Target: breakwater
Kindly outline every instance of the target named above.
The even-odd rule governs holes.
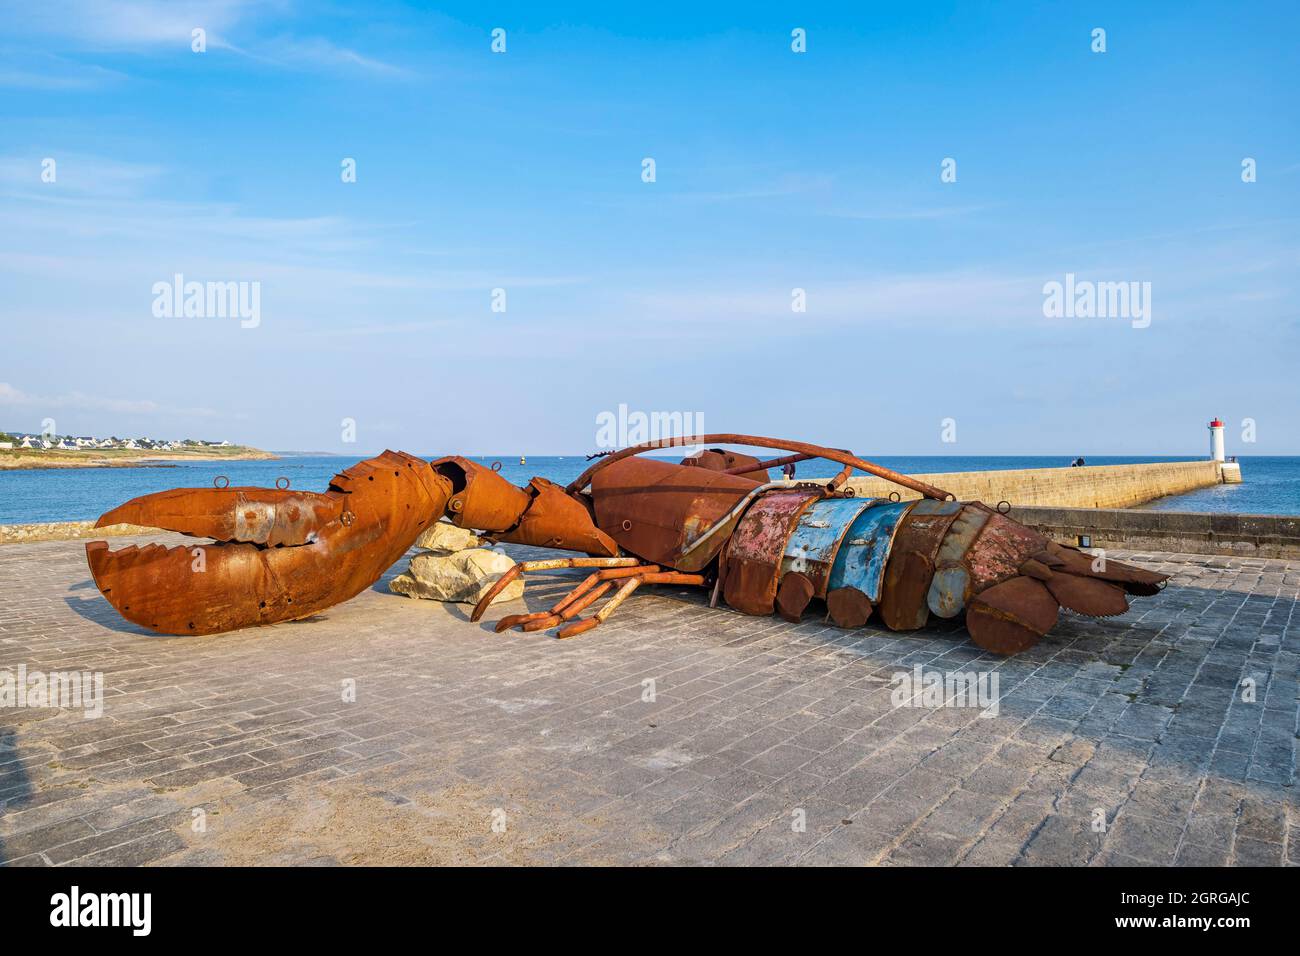
[[[1180,494],[1222,483],[1224,479],[1223,464],[1212,460],[925,474],[920,476],[927,482],[953,494],[958,500],[981,500],[992,507],[1004,500],[1014,506],[1049,506],[1071,508],[1130,508],[1164,496]],[[881,479],[858,476],[847,482],[859,496],[884,497],[898,491],[904,499],[919,497],[916,493]]]
[[[1106,549],[1148,550],[1175,553],[1228,555],[1261,558],[1300,558],[1300,516],[1227,514],[1168,511],[1042,507],[1027,506],[1011,509],[1010,517],[1064,544]]]

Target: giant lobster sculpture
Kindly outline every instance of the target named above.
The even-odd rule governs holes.
[[[566,487],[535,477],[522,489],[466,457],[446,457],[432,462],[391,450],[344,470],[323,493],[257,488],[178,489],[139,497],[102,515],[97,527],[130,522],[215,540],[213,545],[111,549],[103,540],[86,544],[88,562],[97,587],[126,619],[167,634],[207,634],[303,618],[348,599],[375,583],[430,524],[444,518],[497,540],[582,553],[588,556],[523,561],[499,580],[472,613],[477,622],[497,594],[519,573],[560,568],[590,569],[591,573],[549,611],[505,617],[495,628],[534,631],[559,627],[558,637],[570,637],[599,625],[640,585],[667,583],[712,588],[712,596],[749,615],[779,614],[797,623],[813,600],[823,601],[830,621],[845,628],[861,627],[874,613],[890,630],[909,631],[962,613],[973,641],[987,650],[1009,654],[1031,647],[1056,624],[1060,607],[1096,617],[1126,612],[1126,595],[1156,594],[1166,576],[1059,545],[979,502],[961,502],[939,489],[842,451],[806,443],[734,434],[715,434],[649,442],[604,456]],[[792,453],[766,461],[719,449],[704,451],[678,462],[636,456],[655,448],[718,443],[777,449]],[[845,467],[826,483],[769,482],[768,468],[813,458],[829,459]],[[922,495],[917,499],[856,497],[846,483],[856,468]],[[585,619],[581,613],[609,594],[604,605]]]

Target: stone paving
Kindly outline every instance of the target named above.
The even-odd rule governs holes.
[[[1119,619],[1095,620],[1069,615],[1036,649],[1009,660],[980,653],[952,623],[907,635],[872,628],[846,633],[812,620],[796,625],[714,609],[695,590],[643,589],[603,627],[568,642],[469,624],[465,608],[392,596],[384,583],[312,620],[214,637],[164,639],[120,620],[90,582],[80,541],[0,546],[0,668],[104,673],[104,716],[33,706],[0,710],[0,859],[12,865],[289,863],[1093,865],[1124,864],[1294,865],[1300,861],[1300,811],[1294,784],[1300,642],[1300,562],[1143,553],[1113,555],[1174,574],[1170,587]],[[996,717],[972,707],[896,707],[894,674],[925,671],[995,673],[1000,695]],[[568,572],[532,577],[525,600],[498,608],[488,618],[547,606],[577,578]]]

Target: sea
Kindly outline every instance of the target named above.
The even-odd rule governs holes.
[[[278,478],[287,478],[292,489],[324,491],[333,475],[364,457],[283,453],[276,460],[159,462],[148,466],[0,471],[0,524],[90,520],[133,497],[176,487],[210,487],[222,475],[234,486],[274,487]],[[1239,456],[1244,483],[1216,486],[1152,501],[1143,508],[1178,511],[1300,515],[1300,457]],[[1070,465],[1070,459],[1059,456],[879,456],[870,460],[906,474],[1060,467]],[[537,475],[565,485],[592,463],[583,456],[529,456],[522,465],[518,455],[473,456],[473,460],[488,465],[501,461],[501,476],[521,486]],[[1158,457],[1089,456],[1088,465],[1122,464],[1189,460],[1190,456]],[[840,470],[838,465],[818,460],[798,464],[796,477],[828,477]]]

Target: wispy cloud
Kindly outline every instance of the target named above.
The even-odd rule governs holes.
[[[216,417],[218,413],[210,408],[191,408],[181,409],[170,406],[165,407],[153,401],[113,398],[90,395],[77,391],[56,395],[38,395],[25,392],[6,382],[0,382],[0,407],[37,409],[42,414],[53,411],[70,409],[74,410],[146,415],[163,413],[188,415],[198,417]]]
[[[840,218],[874,221],[900,221],[945,219],[969,215],[991,208],[990,204],[966,204],[945,206],[915,206],[907,208],[890,208],[870,210],[838,209],[824,210],[824,214]]]
[[[252,15],[283,9],[283,4],[252,0],[45,0],[41,3],[12,5],[5,16],[9,33],[34,35],[61,40],[66,44],[82,49],[137,50],[169,45],[188,50],[193,29],[202,28],[207,32],[209,44],[220,43],[221,36]]]
[[[691,201],[705,203],[718,203],[762,199],[771,199],[827,192],[832,187],[833,177],[826,175],[811,175],[787,174],[769,182],[729,190],[703,191],[689,191],[672,194],[674,201]]]
[[[296,37],[282,36],[266,42],[252,50],[240,50],[257,60],[288,69],[307,70],[325,70],[350,69],[396,79],[408,79],[419,75],[414,71],[370,57],[321,37]]]
[[[819,280],[806,282],[806,312],[792,313],[790,288],[748,281],[731,289],[717,287],[678,293],[649,292],[631,296],[632,304],[646,315],[658,317],[658,323],[713,330],[723,335],[734,335],[737,325],[743,325],[748,335],[764,331],[797,334],[843,326],[879,326],[930,327],[969,325],[974,320],[991,326],[1028,315],[1041,315],[1041,280],[1031,275],[1001,274],[988,270],[964,270],[907,275],[886,275],[847,280]]]
[[[293,24],[292,6],[280,0],[45,0],[41,3],[12,7],[0,16],[0,22],[11,36],[33,36],[77,51],[160,53],[168,51],[190,54],[194,30],[203,29],[208,51],[228,51],[269,66],[295,70],[353,70],[391,78],[415,77],[415,72],[362,53],[317,35],[304,35],[285,29]],[[104,82],[108,75],[69,76],[51,67],[39,69],[10,70],[8,84],[50,89],[76,88],[76,83]],[[262,34],[268,24],[274,24],[274,32]]]
[[[378,336],[384,335],[439,332],[463,323],[465,319],[432,319],[400,322],[378,323],[366,323],[353,326],[321,330],[316,330],[313,334],[321,338],[348,338]]]
[[[64,57],[6,49],[2,53],[4,65],[0,70],[0,87],[46,91],[79,91],[97,88],[120,82],[126,78],[123,73],[94,64],[86,64]]]
[[[53,155],[14,155],[0,156],[0,194],[13,198],[44,200],[96,197],[104,199],[125,199],[138,197],[147,185],[158,180],[165,171],[162,166],[152,163],[137,163],[81,153],[52,150]],[[43,163],[47,158],[55,160],[55,181],[51,183],[42,181]]]

